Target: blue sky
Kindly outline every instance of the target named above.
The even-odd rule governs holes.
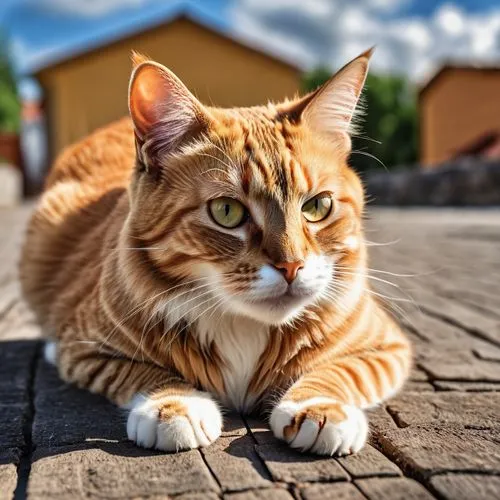
[[[376,70],[403,73],[417,80],[426,79],[444,59],[472,62],[500,63],[500,0],[213,0],[194,1],[174,0],[0,0],[0,24],[9,36],[19,72],[27,73],[50,62],[156,23],[186,8],[202,21],[219,28],[246,42],[292,61],[305,68],[322,63],[337,67],[369,46],[376,44],[377,49],[373,64]]]
[[[401,15],[408,15],[431,16],[439,6],[447,2],[432,0],[419,0],[417,1],[407,2],[407,5],[402,7],[399,13]],[[459,0],[461,1],[451,2],[460,7],[469,13],[475,13],[484,11],[499,6],[499,0]]]

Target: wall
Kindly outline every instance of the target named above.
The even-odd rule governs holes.
[[[500,128],[500,69],[447,68],[421,93],[419,105],[421,143],[420,160],[425,168],[451,159],[456,151],[476,140],[483,134]]]
[[[415,205],[452,206],[464,206],[468,205],[483,206],[500,205],[500,162],[481,162],[471,159],[465,159],[455,163],[446,164],[432,170],[425,170],[418,168],[396,172],[380,172],[367,175],[365,181],[366,192],[373,204],[407,206]]]
[[[46,110],[49,119],[50,143],[52,156],[65,146],[84,136],[94,129],[127,114],[127,88],[131,69],[130,54],[133,49],[143,53],[171,68],[203,102],[226,106],[241,106],[264,103],[268,100],[277,100],[296,93],[300,84],[300,74],[299,70],[261,53],[248,48],[185,19],[181,19],[103,48],[41,72],[38,77],[45,91],[47,99]]]

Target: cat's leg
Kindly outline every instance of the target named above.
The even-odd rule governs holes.
[[[326,361],[301,377],[296,383],[292,385],[271,413],[270,425],[276,437],[285,441],[292,447],[305,452],[311,452],[323,455],[343,455],[358,451],[362,448],[366,441],[368,433],[368,425],[363,409],[372,407],[391,396],[400,388],[406,379],[411,359],[408,343],[404,339],[400,341],[338,359]]]
[[[101,354],[82,343],[61,343],[47,349],[54,356],[62,378],[92,392],[104,395],[117,404],[128,410],[127,432],[129,439],[146,448],[155,448],[167,451],[176,451],[207,446],[220,436],[222,428],[222,416],[218,406],[209,393],[198,391],[189,384],[167,370],[153,364]]]

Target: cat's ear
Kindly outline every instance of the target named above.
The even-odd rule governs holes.
[[[153,61],[145,60],[144,56],[134,55],[133,60],[134,66],[129,86],[129,109],[137,137],[140,142],[149,142],[156,151],[167,152],[172,150],[187,136],[191,136],[202,128],[207,123],[207,115],[202,104],[196,99],[176,75],[165,67]]]
[[[150,61],[151,59],[147,56],[141,53],[134,50],[132,50],[131,54],[131,58],[133,69],[137,68],[142,63]]]
[[[375,48],[371,48],[344,66],[319,89],[302,100],[300,114],[301,120],[316,132],[324,135],[341,137],[347,140],[350,147],[349,134],[352,128],[352,122],[361,93],[368,73],[369,61]]]

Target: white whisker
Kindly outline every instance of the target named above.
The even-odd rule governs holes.
[[[352,154],[358,154],[366,156],[375,160],[388,172],[390,172],[389,171],[386,165],[378,158],[372,154],[365,151],[364,151],[355,150],[350,153]]]

